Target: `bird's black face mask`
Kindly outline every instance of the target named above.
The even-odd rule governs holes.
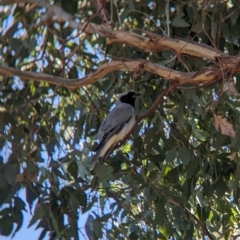
[[[140,93],[136,93],[136,92],[131,91],[129,92],[124,95],[120,97],[120,101],[124,103],[130,104],[130,105],[134,106],[136,97],[137,97],[141,94]]]

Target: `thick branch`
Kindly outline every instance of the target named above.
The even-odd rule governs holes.
[[[178,53],[183,54],[189,55],[197,57],[206,59],[212,62],[216,62],[216,58],[224,58],[229,56],[217,50],[212,47],[207,45],[198,43],[191,41],[176,39],[170,37],[162,36],[144,31],[149,37],[144,37],[135,33],[131,32],[121,31],[117,30],[113,30],[108,26],[102,25],[98,25],[91,23],[83,30],[88,34],[92,34],[96,33],[103,37],[108,37],[108,44],[119,43],[123,43],[137,48],[145,51],[146,52],[160,52],[164,50],[172,50]]]
[[[0,75],[5,75],[10,76],[14,75],[19,77],[22,79],[32,80],[39,81],[44,81],[48,83],[53,84],[60,86],[64,86],[72,89],[81,87],[86,85],[91,84],[97,81],[109,73],[117,70],[128,71],[133,71],[137,72],[141,69],[150,72],[170,81],[176,82],[180,85],[187,84],[206,84],[217,81],[222,79],[222,71],[217,68],[206,68],[200,72],[183,73],[145,60],[118,60],[110,62],[104,64],[98,68],[92,73],[82,78],[78,79],[68,79],[55,76],[43,73],[38,73],[27,71],[22,71],[18,69],[10,67],[0,67]]]
[[[148,32],[144,32],[150,37],[144,37],[135,33],[122,31],[114,30],[108,24],[98,25],[91,23],[87,23],[82,25],[73,18],[75,17],[69,14],[59,7],[55,5],[52,5],[47,2],[43,0],[40,1],[36,0],[0,0],[0,5],[6,5],[14,3],[19,3],[21,2],[26,3],[33,4],[39,7],[43,7],[47,9],[51,13],[52,17],[52,21],[61,22],[67,23],[69,27],[82,31],[89,34],[98,34],[99,36],[108,38],[108,44],[117,43],[123,43],[137,48],[143,50],[147,52],[160,52],[169,49],[181,54],[185,54],[206,59],[212,62],[216,62],[216,58],[224,58],[229,56],[217,50],[212,47],[203,44],[192,42],[185,40],[175,39],[168,37],[162,36]]]
[[[124,43],[138,48],[148,52],[155,51],[161,51],[166,49],[170,49],[178,53],[186,54],[198,57],[204,58],[210,61],[216,61],[217,57],[220,67],[216,68],[207,67],[198,72],[184,73],[172,70],[163,66],[146,61],[141,60],[139,61],[134,60],[130,61],[123,60],[119,61],[114,61],[107,63],[100,67],[93,73],[81,79],[66,79],[41,73],[22,72],[19,70],[13,68],[3,67],[0,68],[0,75],[15,75],[20,77],[23,79],[32,79],[38,81],[43,80],[49,83],[68,87],[69,88],[76,88],[93,83],[104,76],[108,73],[116,70],[129,71],[135,71],[140,67],[144,70],[148,71],[171,81],[177,81],[179,85],[187,83],[194,84],[205,84],[214,82],[239,72],[239,59],[236,57],[231,57],[215,50],[214,48],[201,44],[161,36],[146,32],[151,37],[144,37],[131,32],[117,31],[113,30],[108,24],[98,25],[89,23],[81,26],[74,18],[73,16],[67,13],[58,6],[49,4],[47,1],[29,0],[0,0],[0,5],[4,5],[23,2],[24,3],[33,4],[39,7],[44,7],[51,13],[52,21],[68,23],[68,27],[76,28],[90,34],[96,33],[101,36],[108,38],[108,43]]]
[[[80,31],[80,23],[75,20],[74,17],[66,12],[60,7],[56,5],[52,4],[52,5],[48,2],[44,0],[0,0],[0,5],[8,5],[16,3],[26,3],[36,5],[37,7],[41,7],[45,8],[51,13],[52,17],[52,21],[66,23],[68,23],[68,26],[75,29],[79,29]]]

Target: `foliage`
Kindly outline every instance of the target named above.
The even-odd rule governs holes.
[[[108,163],[89,172],[86,167],[89,160],[92,156],[98,128],[114,100],[114,94],[133,89],[142,93],[136,105],[140,116],[150,108],[163,89],[170,84],[168,80],[151,73],[143,72],[132,74],[128,72],[114,71],[94,83],[75,90],[41,81],[25,80],[15,76],[3,75],[0,84],[0,161],[0,234],[5,236],[18,234],[23,222],[23,210],[33,214],[29,226],[37,223],[37,227],[42,229],[40,240],[48,233],[50,239],[80,239],[82,230],[77,227],[83,213],[90,212],[84,229],[89,239],[188,239],[199,239],[203,237],[228,239],[238,233],[240,213],[238,205],[240,198],[240,167],[239,163],[240,103],[238,94],[227,94],[221,81],[204,88],[188,85],[171,92],[165,96],[155,111],[139,123],[131,138],[112,155]],[[70,27],[65,23],[47,21],[46,8],[33,4],[34,0],[23,1],[17,4],[12,1],[0,1],[0,5],[2,24],[0,40],[1,48],[0,65],[12,67],[37,73],[41,72],[66,78],[81,78],[109,60],[118,58],[145,59],[182,72],[201,70],[208,62],[200,58],[180,55],[170,50],[165,50],[158,52],[145,52],[134,47],[117,43],[108,45],[106,38],[99,37],[98,34],[88,35]],[[127,31],[137,31],[144,35],[144,31],[186,39],[212,46],[221,51],[233,55],[239,54],[240,22],[240,4],[238,0],[226,1],[183,1],[179,0],[165,1],[110,0],[106,4],[105,8],[115,29],[123,29]],[[55,0],[50,2],[56,5],[82,22],[100,23],[99,11],[93,1],[69,0]],[[240,92],[239,75],[233,76],[236,92]],[[25,191],[26,201],[19,196],[20,190]],[[226,127],[230,129],[237,137],[229,136]]]

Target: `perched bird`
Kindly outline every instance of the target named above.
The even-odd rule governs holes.
[[[135,98],[141,94],[131,91],[117,95],[117,100],[113,109],[109,113],[101,125],[98,132],[98,138],[99,144],[96,150],[96,154],[93,158],[89,170],[92,170],[95,166],[98,161],[102,165],[104,162],[110,155],[114,150],[118,143],[125,138],[134,125],[136,120],[135,105]]]

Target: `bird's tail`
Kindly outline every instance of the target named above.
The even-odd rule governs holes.
[[[89,169],[91,172],[99,161],[100,166],[101,165],[103,165],[103,164],[109,157],[114,150],[115,148],[115,146],[112,146],[112,147],[108,149],[104,155],[104,156],[99,157],[101,156],[99,156],[101,151],[101,149],[99,149],[95,155],[91,160],[91,164],[89,168]]]

